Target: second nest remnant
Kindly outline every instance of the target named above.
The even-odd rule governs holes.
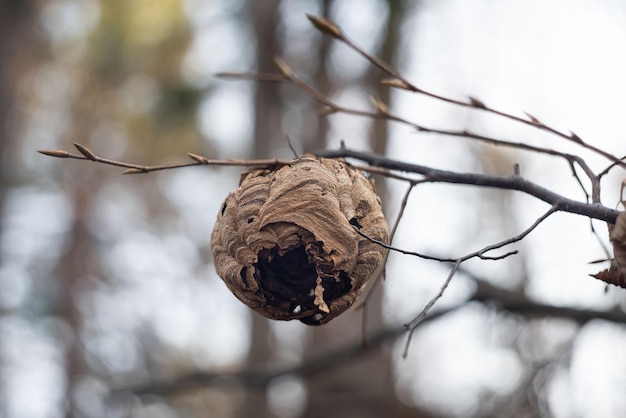
[[[227,197],[222,207],[212,234],[212,250],[217,272],[235,296],[255,311],[271,319],[285,320],[298,319],[308,325],[324,324],[348,309],[360,294],[371,275],[384,259],[386,249],[355,232],[354,226],[371,238],[388,243],[388,227],[373,185],[361,172],[341,160],[318,158],[306,156],[286,165],[273,168],[253,169],[243,174],[238,189]]]

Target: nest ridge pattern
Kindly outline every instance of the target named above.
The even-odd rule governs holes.
[[[229,195],[223,204],[212,234],[212,250],[217,272],[235,296],[255,311],[271,319],[284,320],[298,319],[307,325],[324,324],[348,309],[362,292],[371,275],[384,259],[386,252],[384,248],[357,233],[355,227],[369,237],[387,243],[389,238],[387,224],[373,183],[359,171],[342,160],[304,156],[284,166],[254,169],[243,173],[237,190]]]

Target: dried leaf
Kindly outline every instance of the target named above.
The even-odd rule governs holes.
[[[617,218],[615,226],[610,233],[610,240],[613,246],[615,263],[617,264],[621,278],[622,287],[626,287],[626,212],[621,212]]]
[[[293,161],[289,166],[250,170],[242,175],[239,188],[225,199],[212,234],[212,250],[218,274],[237,298],[259,313],[269,318],[281,320],[298,319],[307,324],[316,325],[326,323],[349,308],[363,290],[370,276],[383,260],[387,250],[354,232],[353,225],[358,226],[366,235],[388,243],[388,227],[372,183],[359,171],[340,160],[318,158],[306,156]]]
[[[626,276],[621,275],[620,269],[617,263],[613,262],[608,270],[606,269],[596,274],[591,276],[606,283],[621,287],[626,289]]]
[[[598,273],[592,276],[607,283],[624,288],[626,288],[626,212],[620,212],[614,225],[610,224],[608,225],[609,231],[609,237],[613,246],[614,254],[614,258],[609,268]]]

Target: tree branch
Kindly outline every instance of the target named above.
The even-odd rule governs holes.
[[[394,78],[390,80],[384,80],[387,85],[420,94],[447,103],[483,111],[529,126],[548,132],[569,141],[577,144],[608,159],[613,163],[626,169],[626,163],[615,156],[584,141],[573,132],[565,133],[543,123],[533,116],[526,112],[527,119],[503,112],[487,106],[483,101],[470,96],[468,101],[457,100],[427,91],[411,83],[390,65],[366,52],[348,38],[338,26],[326,18],[310,15],[306,15],[312,24],[321,32],[330,36],[342,42],[372,64]]]
[[[355,151],[347,148],[341,148],[336,150],[328,150],[317,152],[316,156],[330,158],[353,158],[377,167],[381,167],[391,170],[421,174],[430,182],[436,182],[471,185],[520,191],[535,197],[555,207],[557,211],[561,211],[581,215],[611,223],[615,222],[619,211],[611,209],[597,203],[589,203],[576,201],[565,197],[516,175],[506,177],[472,173],[461,173],[436,169],[431,167],[394,160],[372,153]]]
[[[123,162],[109,159],[98,156],[92,151],[85,146],[78,143],[74,143],[75,148],[79,151],[81,155],[73,154],[67,151],[61,150],[38,150],[37,152],[51,157],[72,159],[93,161],[99,163],[118,167],[127,168],[122,174],[141,174],[156,171],[175,169],[193,166],[205,165],[218,166],[269,166],[287,165],[292,161],[288,160],[272,159],[248,160],[239,160],[235,159],[223,160],[214,160],[192,153],[187,154],[193,162],[159,165],[154,165],[150,166]]]

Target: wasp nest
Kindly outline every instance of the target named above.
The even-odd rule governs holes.
[[[357,233],[354,228],[379,241],[388,243],[388,227],[372,183],[358,170],[339,160],[309,157],[302,157],[287,165],[274,168],[254,169],[243,174],[238,189],[227,197],[222,207],[212,234],[212,250],[217,272],[236,297],[260,314],[272,319],[285,320],[298,319],[306,324],[317,325],[326,323],[349,308],[362,291],[371,275],[383,260],[386,250]]]

